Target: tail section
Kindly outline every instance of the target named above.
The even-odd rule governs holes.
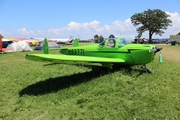
[[[73,45],[73,47],[75,47],[79,46],[79,43],[78,38],[75,38]]]
[[[73,43],[73,39],[69,41],[69,43]]]
[[[49,54],[49,50],[48,41],[45,37],[43,44],[43,50],[44,54]]]

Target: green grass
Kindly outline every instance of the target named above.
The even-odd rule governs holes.
[[[41,62],[29,61],[24,58],[26,52],[12,53],[0,55],[0,120],[50,120],[54,119],[61,120],[67,120],[71,119],[75,120],[84,119],[103,119],[107,120],[138,119],[158,119],[162,120],[167,119],[180,119],[180,63],[180,46],[174,46],[162,45],[163,49],[162,51],[163,59],[163,63],[158,63],[158,53],[154,61],[146,66],[154,73],[152,74],[146,74],[139,70],[136,66],[131,69],[123,68],[114,72],[113,74],[109,73],[102,75],[91,70],[90,66],[62,64],[55,64],[48,62]],[[58,50],[52,50],[51,53],[58,53]],[[41,53],[41,51],[34,51],[30,53]]]

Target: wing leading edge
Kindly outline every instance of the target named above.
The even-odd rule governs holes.
[[[27,54],[25,58],[30,60],[39,61],[52,61],[50,62],[57,61],[67,61],[82,62],[89,62],[104,63],[122,63],[126,61],[120,58],[108,58],[96,57],[84,56],[80,56],[64,55],[60,55],[56,54],[58,55],[52,54]]]

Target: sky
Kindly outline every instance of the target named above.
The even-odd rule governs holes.
[[[149,9],[159,9],[165,12],[171,16],[168,19],[172,20],[172,26],[169,26],[168,28],[162,36],[157,35],[153,35],[153,38],[168,38],[172,35],[176,34],[180,32],[180,0],[0,0],[0,33],[6,38],[16,37],[35,38],[68,38],[72,35],[74,38],[78,37],[81,39],[89,39],[93,38],[95,34],[102,35],[103,37],[107,37],[111,34],[113,34],[117,37],[120,37],[124,35],[137,36],[136,27],[133,26],[130,19],[135,13],[141,13]],[[148,38],[148,32],[145,32],[141,37]]]

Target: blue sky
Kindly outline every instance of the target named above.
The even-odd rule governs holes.
[[[102,35],[107,38],[110,34],[114,34],[115,36],[128,35],[137,36],[136,28],[130,23],[130,18],[133,14],[142,12],[149,9],[160,9],[166,12],[172,16],[169,19],[173,20],[172,26],[167,29],[161,38],[166,38],[173,34],[177,34],[180,30],[180,0],[153,0],[149,1],[145,0],[0,0],[0,19],[1,23],[0,28],[0,32],[5,38],[10,37],[24,37],[28,38],[37,37],[63,38],[67,38],[71,35],[75,37],[79,37],[82,39],[88,39],[93,38],[94,34]],[[148,38],[148,34],[149,33],[145,32],[142,37]],[[153,35],[156,38],[160,36]]]

